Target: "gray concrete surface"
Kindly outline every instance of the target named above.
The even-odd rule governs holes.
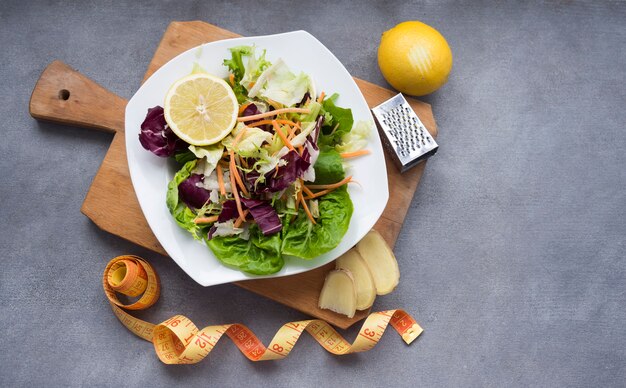
[[[0,7],[1,86],[0,197],[0,386],[7,386],[325,386],[623,386],[626,379],[626,133],[626,3],[598,1],[510,2],[390,2],[348,3],[329,1],[267,4],[199,1],[137,2],[88,1],[82,2],[3,1]],[[387,333],[375,351],[337,358],[321,350],[310,337],[304,337],[286,361],[252,364],[226,339],[206,360],[195,366],[165,366],[157,360],[151,345],[129,334],[112,314],[100,287],[101,270],[109,259],[125,252],[143,255],[155,265],[163,280],[163,297],[153,310],[137,315],[155,322],[181,312],[200,324],[244,322],[267,343],[280,324],[306,316],[231,285],[203,288],[197,285],[172,262],[101,231],[79,212],[80,205],[112,137],[106,133],[37,122],[28,116],[28,98],[38,76],[48,63],[59,58],[127,99],[132,96],[169,21],[201,19],[245,35],[266,34],[305,28],[327,45],[355,76],[386,86],[375,61],[380,33],[403,20],[419,19],[436,27],[447,37],[454,54],[454,70],[447,85],[424,100],[432,103],[439,125],[441,150],[428,166],[395,250],[403,273],[397,291],[377,299],[374,309],[405,308],[426,328],[422,337],[408,348],[395,333]],[[350,339],[357,333],[354,328],[343,333]]]

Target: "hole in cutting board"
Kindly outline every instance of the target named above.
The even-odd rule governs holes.
[[[70,91],[66,89],[61,89],[58,94],[58,98],[62,100],[68,100],[70,96]]]

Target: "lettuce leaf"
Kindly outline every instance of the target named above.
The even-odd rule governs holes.
[[[252,51],[252,46],[238,46],[229,49],[231,53],[231,59],[226,59],[223,61],[223,65],[228,67],[230,71],[234,76],[234,82],[233,90],[237,99],[240,104],[246,101],[248,97],[246,89],[240,83],[245,73],[245,66],[243,62],[243,57],[249,55]]]
[[[340,153],[349,152],[354,152],[362,149],[366,147],[368,143],[368,139],[372,131],[373,125],[372,121],[358,121],[351,130],[351,131],[341,137],[341,143],[336,145],[335,149]]]
[[[195,173],[202,174],[206,177],[210,176],[216,167],[219,161],[222,157],[224,148],[220,143],[219,145],[199,146],[189,145],[189,151],[193,153],[197,158],[202,160],[198,164]]]
[[[257,58],[255,54],[255,46],[248,46],[250,52],[247,56],[248,59],[244,65],[244,73],[242,78],[239,82],[246,90],[250,90],[252,86],[258,79],[264,70],[271,66],[271,63],[265,59],[266,51],[267,50],[263,50],[262,54]]]
[[[234,152],[243,157],[263,158],[261,147],[266,142],[271,142],[273,137],[272,133],[268,132],[256,127],[247,127],[242,123],[238,123],[230,135],[223,140],[222,142],[229,150],[233,148],[232,145],[235,138],[245,127],[245,132],[233,150]]]
[[[330,184],[338,182],[345,178],[345,172],[340,154],[333,149],[321,151],[314,166],[315,172],[315,184]]]
[[[166,205],[178,225],[184,229],[189,231],[196,240],[201,239],[201,228],[193,222],[196,216],[196,214],[190,209],[179,198],[179,193],[178,188],[179,184],[190,177],[192,171],[196,165],[196,160],[193,160],[186,163],[175,175],[173,179],[169,182],[166,197]]]
[[[338,107],[334,104],[338,97],[337,93],[327,99],[325,99],[322,106],[325,113],[325,119],[321,135],[318,141],[319,146],[329,146],[333,147],[340,142],[342,137],[351,131],[354,121],[351,109]]]
[[[317,224],[312,224],[305,213],[301,211],[293,222],[287,226],[287,230],[283,233],[282,254],[296,256],[305,259],[312,259],[335,248],[342,239],[348,228],[353,211],[353,205],[345,185],[319,198],[318,206],[319,210],[319,218],[316,220]]]
[[[248,240],[244,240],[237,236],[218,236],[206,241],[207,245],[221,262],[229,266],[235,267],[242,271],[252,274],[261,275],[276,273],[283,267],[284,261],[280,251],[281,245],[280,233],[264,236],[257,225],[253,224],[249,229],[250,236]]]
[[[185,150],[187,151],[182,151],[175,154],[174,157],[177,162],[182,165],[183,165],[188,162],[196,159],[196,157],[194,153],[189,150]]]
[[[252,97],[259,95],[267,99],[273,100],[287,107],[292,106],[300,102],[311,87],[312,82],[309,76],[302,72],[297,75],[290,71],[288,67],[280,58],[275,64],[271,66],[261,74],[257,81],[249,91],[249,96]]]
[[[243,57],[250,55],[253,50],[252,46],[238,46],[228,49],[231,53],[231,59],[225,59],[222,64],[228,67],[230,71],[234,75],[236,83],[239,83],[243,77],[245,73],[245,66],[243,62]]]

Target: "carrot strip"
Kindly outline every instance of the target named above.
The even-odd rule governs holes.
[[[238,133],[234,140],[232,144],[232,148],[234,149],[245,133],[246,131],[246,127],[244,126],[242,130]],[[231,156],[232,158],[232,155]]]
[[[235,180],[234,174],[231,169],[231,173],[229,175],[231,185],[234,198],[235,199],[238,212],[241,218],[245,218],[243,214],[243,210],[241,204],[237,187]],[[234,159],[231,159],[233,164],[234,164]]]
[[[351,181],[352,176],[348,176],[342,180],[333,184],[321,185],[308,185],[307,187],[310,189],[334,189],[340,187],[345,184]]]
[[[302,147],[301,145],[297,147],[299,155],[302,156],[304,150],[303,145]]]
[[[257,127],[263,125],[271,124],[272,122],[272,120],[270,119],[266,119],[264,120],[259,121],[252,123],[246,125],[249,127]]]
[[[327,189],[314,193],[313,195],[309,195],[306,197],[304,198],[308,200],[317,198],[327,194],[334,190],[335,189]]]
[[[325,92],[323,90],[317,100],[317,102],[321,104],[323,101],[325,96]]]
[[[266,119],[264,120],[259,121],[246,125],[249,127],[257,127],[261,125],[273,124],[272,123],[273,119]],[[284,124],[297,127],[299,129],[301,129],[299,123],[296,123],[290,120],[282,119],[278,119],[274,121],[276,121],[280,124]]]
[[[311,197],[315,195],[311,190],[302,183],[302,180],[301,182],[301,186],[303,191],[309,196],[311,196]]]
[[[235,84],[234,74],[230,73],[229,76],[229,80],[232,86],[236,85]]]
[[[234,227],[237,228],[241,226],[241,225],[245,220],[245,218],[249,212],[249,211],[247,208],[243,213],[243,218],[241,217],[237,218],[237,219],[234,224]]]
[[[341,153],[340,156],[343,158],[351,158],[366,155],[371,153],[371,151],[369,150],[360,150],[358,151]]]
[[[219,216],[217,215],[213,216],[207,217],[200,217],[195,219],[194,222],[196,224],[203,224],[212,223],[217,221]]]
[[[270,117],[285,113],[310,113],[310,109],[302,108],[283,108],[259,114],[237,118],[237,121],[244,121],[242,122],[249,121],[263,119],[263,118]]]
[[[222,166],[218,163],[217,168],[216,166],[217,172],[217,176],[220,193],[224,196],[226,195],[226,191],[223,176],[223,171]]]
[[[293,145],[291,143],[287,138],[280,127],[279,127],[277,122],[273,119],[272,124],[276,132],[283,142],[289,149],[293,151],[294,149]]]
[[[295,132],[296,132],[298,128],[294,126],[293,126],[289,132],[287,136],[287,139],[291,141],[295,136]]]
[[[230,162],[230,171],[231,181],[234,178],[236,182],[241,189],[244,194],[244,195],[249,196],[249,193],[244,184],[238,172],[236,163],[235,162],[235,158],[234,153],[231,149],[230,154],[231,159]],[[236,187],[234,187],[233,192],[237,191]]]
[[[316,222],[311,213],[302,195],[302,191],[298,192],[298,198],[299,200],[302,204],[304,210],[310,220],[313,224],[316,224]]]

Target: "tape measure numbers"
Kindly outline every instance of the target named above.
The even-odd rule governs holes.
[[[292,350],[302,333],[306,331],[327,351],[336,355],[340,355],[366,351],[372,349],[379,341],[389,324],[401,335],[405,343],[409,344],[417,338],[423,330],[410,315],[402,310],[389,310],[370,314],[365,320],[355,341],[350,345],[328,322],[315,319],[287,323],[281,327],[267,347],[263,344],[249,328],[242,324],[213,325],[200,329],[189,319],[182,315],[176,315],[157,325],[135,318],[124,310],[139,310],[148,308],[158,300],[160,292],[160,282],[156,273],[149,263],[137,256],[126,255],[114,258],[107,265],[103,275],[103,287],[115,315],[134,334],[152,343],[160,360],[167,364],[191,364],[199,362],[208,355],[223,335],[229,337],[243,354],[251,361],[275,360],[285,358]],[[116,292],[129,296],[139,297],[138,301],[126,305],[119,301]]]

